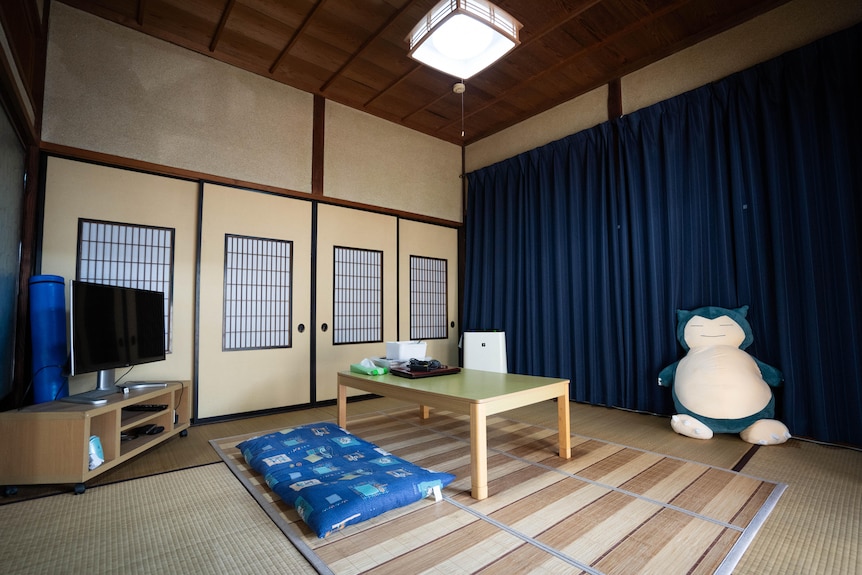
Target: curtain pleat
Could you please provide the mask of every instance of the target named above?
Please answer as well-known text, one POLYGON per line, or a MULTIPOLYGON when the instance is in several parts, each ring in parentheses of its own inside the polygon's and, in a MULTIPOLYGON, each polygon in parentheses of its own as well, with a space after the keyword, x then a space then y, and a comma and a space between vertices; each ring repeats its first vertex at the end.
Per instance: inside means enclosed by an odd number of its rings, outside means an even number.
POLYGON ((605 125, 575 135, 468 175, 468 213, 482 217, 471 217, 467 226, 464 325, 472 329, 506 329, 510 371, 566 377, 578 382, 572 396, 580 401, 602 402, 604 396, 607 368, 616 369, 616 361, 607 361, 614 353, 615 335, 604 326, 615 323, 613 303, 608 300, 611 272, 611 244, 608 230, 613 226, 611 188, 612 168, 609 126, 605 125))
POLYGON ((675 335, 676 310, 710 305, 728 307, 747 305, 755 340, 748 352, 785 373, 783 386, 775 389, 778 417, 798 436, 862 445, 862 196, 862 57, 860 25, 733 76, 469 174, 463 327, 506 330, 510 372, 570 378, 573 400, 666 414, 673 410, 669 391, 656 385, 657 371, 682 356, 675 335))

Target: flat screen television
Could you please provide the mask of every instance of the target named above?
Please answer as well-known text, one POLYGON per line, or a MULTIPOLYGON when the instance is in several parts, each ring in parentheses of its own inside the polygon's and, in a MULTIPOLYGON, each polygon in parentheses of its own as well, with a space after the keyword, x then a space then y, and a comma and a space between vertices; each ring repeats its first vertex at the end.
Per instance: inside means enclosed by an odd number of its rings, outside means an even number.
POLYGON ((165 360, 165 298, 162 292, 77 281, 72 281, 71 287, 70 308, 71 327, 70 332, 70 375, 97 372, 97 389, 68 397, 69 402, 99 403, 104 396, 118 391, 114 376, 114 369, 165 360))

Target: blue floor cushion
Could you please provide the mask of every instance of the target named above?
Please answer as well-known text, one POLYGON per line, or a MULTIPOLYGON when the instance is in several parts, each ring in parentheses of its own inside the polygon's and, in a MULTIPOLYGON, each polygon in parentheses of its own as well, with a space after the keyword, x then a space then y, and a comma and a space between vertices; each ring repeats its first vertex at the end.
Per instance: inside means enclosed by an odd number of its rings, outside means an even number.
POLYGON ((348 525, 360 522, 417 501, 443 488, 454 480, 454 475, 425 469, 392 455, 379 447, 352 434, 332 423, 325 422, 297 426, 246 440, 237 445, 249 466, 262 475, 268 485, 281 499, 295 508, 302 519, 321 538, 348 525))

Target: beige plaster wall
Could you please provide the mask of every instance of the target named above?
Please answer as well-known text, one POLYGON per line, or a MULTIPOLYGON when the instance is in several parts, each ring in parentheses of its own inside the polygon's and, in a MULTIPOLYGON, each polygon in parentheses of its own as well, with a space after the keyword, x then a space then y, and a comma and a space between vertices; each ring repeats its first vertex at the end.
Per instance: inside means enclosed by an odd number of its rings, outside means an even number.
POLYGON ((462 218, 460 173, 461 169, 461 147, 374 117, 334 102, 327 101, 325 118, 324 191, 326 196, 423 214, 447 220, 460 222, 462 218))
POLYGON ((862 20, 862 0, 794 0, 741 25, 622 78, 623 112, 629 113, 717 80, 846 28, 862 20))
MULTIPOLYGON (((49 142, 295 191, 310 192, 313 115, 313 96, 93 16, 57 2, 51 12, 42 139, 49 142)), ((461 221, 461 148, 332 102, 327 101, 324 194, 330 197, 423 214, 451 221, 461 221)))
POLYGON ((250 73, 55 2, 51 7, 42 136, 44 141, 302 192, 311 192, 312 95, 250 73))
POLYGON ((533 149, 599 124, 607 119, 607 86, 600 88, 569 101, 516 125, 468 146, 465 152, 465 169, 467 173, 517 155, 525 151, 533 149))
MULTIPOLYGON (((855 0, 792 0, 786 4, 734 28, 622 78, 621 87, 624 113, 629 113, 727 76, 848 27, 862 20, 862 2, 855 0)), ((518 125, 468 146, 465 155, 466 172, 473 171, 607 121, 607 88, 603 87, 550 110, 518 125)))

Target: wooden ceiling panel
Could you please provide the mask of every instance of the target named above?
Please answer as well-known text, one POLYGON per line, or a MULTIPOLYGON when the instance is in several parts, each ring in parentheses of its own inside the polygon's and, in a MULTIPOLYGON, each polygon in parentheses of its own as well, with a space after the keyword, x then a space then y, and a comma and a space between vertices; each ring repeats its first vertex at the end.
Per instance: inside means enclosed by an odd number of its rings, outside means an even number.
MULTIPOLYGON (((291 57, 307 63, 326 71, 324 81, 337 72, 350 54, 340 46, 329 44, 317 37, 303 32, 290 48, 288 53, 291 57)), ((320 84, 316 89, 320 90, 320 84)))
POLYGON ((389 71, 380 68, 370 62, 362 61, 346 68, 341 74, 337 74, 332 80, 331 84, 327 88, 326 92, 329 93, 340 88, 343 89, 343 85, 348 84, 361 86, 371 91, 365 98, 370 99, 383 90, 392 82, 393 76, 389 71))
POLYGON ((101 17, 130 25, 134 25, 137 23, 139 11, 139 0, 69 0, 64 3, 101 17))
POLYGON ((265 74, 270 78, 308 92, 318 95, 320 86, 331 77, 331 71, 301 58, 288 54, 280 59, 277 67, 271 73, 265 74))
POLYGON ((170 0, 148 0, 141 4, 143 25, 144 31, 148 33, 152 30, 157 30, 159 34, 168 38, 179 39, 185 44, 189 44, 197 46, 208 46, 213 35, 216 30, 224 7, 224 3, 216 0, 189 0, 185 2, 174 2, 170 0))
POLYGON ((448 118, 437 115, 434 111, 425 110, 410 119, 415 121, 426 129, 422 131, 432 136, 455 143, 460 143, 466 141, 461 136, 461 118, 448 118))
POLYGON ((422 79, 422 73, 406 75, 403 80, 389 89, 385 93, 368 104, 366 111, 378 115, 390 112, 406 123, 411 123, 421 116, 422 111, 434 105, 440 98, 446 98, 452 93, 451 84, 448 79, 438 76, 430 82, 422 79))
POLYGON ((570 99, 572 91, 582 92, 595 86, 607 83, 605 79, 592 72, 585 71, 581 66, 576 69, 569 69, 561 70, 542 81, 521 87, 507 95, 507 100, 523 109, 531 109, 537 99, 547 101, 551 106, 570 99))
POLYGON ((567 31, 583 45, 591 45, 604 40, 619 32, 621 28, 636 21, 631 16, 623 7, 625 3, 612 0, 594 5, 575 20, 560 28, 567 31))
POLYGON ((698 0, 682 5, 675 13, 683 24, 682 32, 689 40, 689 44, 744 22, 784 3, 782 0, 763 0, 759 2, 752 2, 745 0, 727 0, 723 2, 712 2, 704 0, 698 0))
POLYGON ((363 26, 356 22, 347 19, 336 11, 323 9, 317 11, 303 31, 303 37, 313 38, 317 45, 321 45, 336 49, 347 57, 359 49, 363 42, 374 30, 367 30, 365 26, 374 26, 366 19, 363 26))
MULTIPOLYGON (((234 10, 242 9, 255 12, 262 18, 269 19, 285 25, 294 30, 299 29, 306 17, 313 9, 316 4, 316 0, 291 0, 287 3, 283 0, 235 0, 234 10)), ((222 3, 227 4, 227 0, 222 3)))
POLYGON ((465 140, 469 141, 476 137, 476 131, 480 129, 484 130, 491 129, 495 133, 513 125, 513 119, 519 117, 522 113, 518 108, 514 107, 507 101, 500 101, 491 106, 484 106, 466 116, 464 121, 466 136, 465 140))
POLYGON ((225 19, 224 32, 232 34, 236 38, 241 38, 252 40, 254 44, 267 46, 270 52, 274 51, 278 55, 299 27, 302 22, 286 22, 281 17, 275 18, 251 5, 237 1, 225 19))
MULTIPOLYGON (((589 58, 577 58, 571 61, 570 65, 577 66, 577 74, 582 85, 593 86, 600 84, 605 84, 619 77, 619 68, 623 63, 623 58, 611 47, 599 45, 588 51, 589 58)), ((574 73, 569 67, 569 74, 574 73)))
POLYGON ((418 65, 416 61, 408 57, 407 45, 400 36, 397 28, 393 26, 384 33, 370 41, 359 54, 359 58, 373 62, 376 66, 388 70, 393 74, 399 74, 408 72, 418 65))
POLYGON ((461 99, 451 91, 457 79, 417 63, 407 56, 406 36, 437 0, 58 0, 71 6, 263 76, 457 144, 469 144, 490 135, 783 4, 786 0, 499 0, 495 3, 522 22, 521 44, 493 66, 469 79, 464 97, 466 138, 461 138, 461 99))
MULTIPOLYGON (((379 90, 371 86, 365 84, 365 77, 359 75, 355 80, 345 75, 339 77, 336 82, 330 84, 326 91, 326 98, 343 103, 347 105, 360 100, 369 101, 375 98, 378 94, 379 90)), ((363 111, 370 111, 369 108, 363 111)))
POLYGON ((461 112, 461 95, 452 92, 447 95, 440 98, 425 109, 429 113, 438 118, 444 119, 447 124, 454 122, 460 124, 461 112))
POLYGON ((223 32, 217 44, 215 53, 223 58, 227 57, 236 65, 258 74, 266 74, 271 66, 279 57, 280 49, 269 44, 260 41, 243 33, 239 33, 232 28, 226 27, 223 32))
MULTIPOLYGON (((416 117, 422 112, 422 108, 417 107, 416 103, 412 101, 404 99, 400 97, 387 94, 376 99, 362 110, 377 116, 404 125, 408 123, 412 126, 417 122, 416 117)), ((428 133, 425 129, 420 131, 428 133)))
POLYGON ((620 69, 624 69, 633 62, 641 58, 644 52, 642 47, 650 47, 650 53, 660 53, 677 41, 668 31, 666 26, 647 26, 622 35, 612 44, 604 46, 602 50, 596 54, 596 59, 604 62, 605 66, 620 69))

